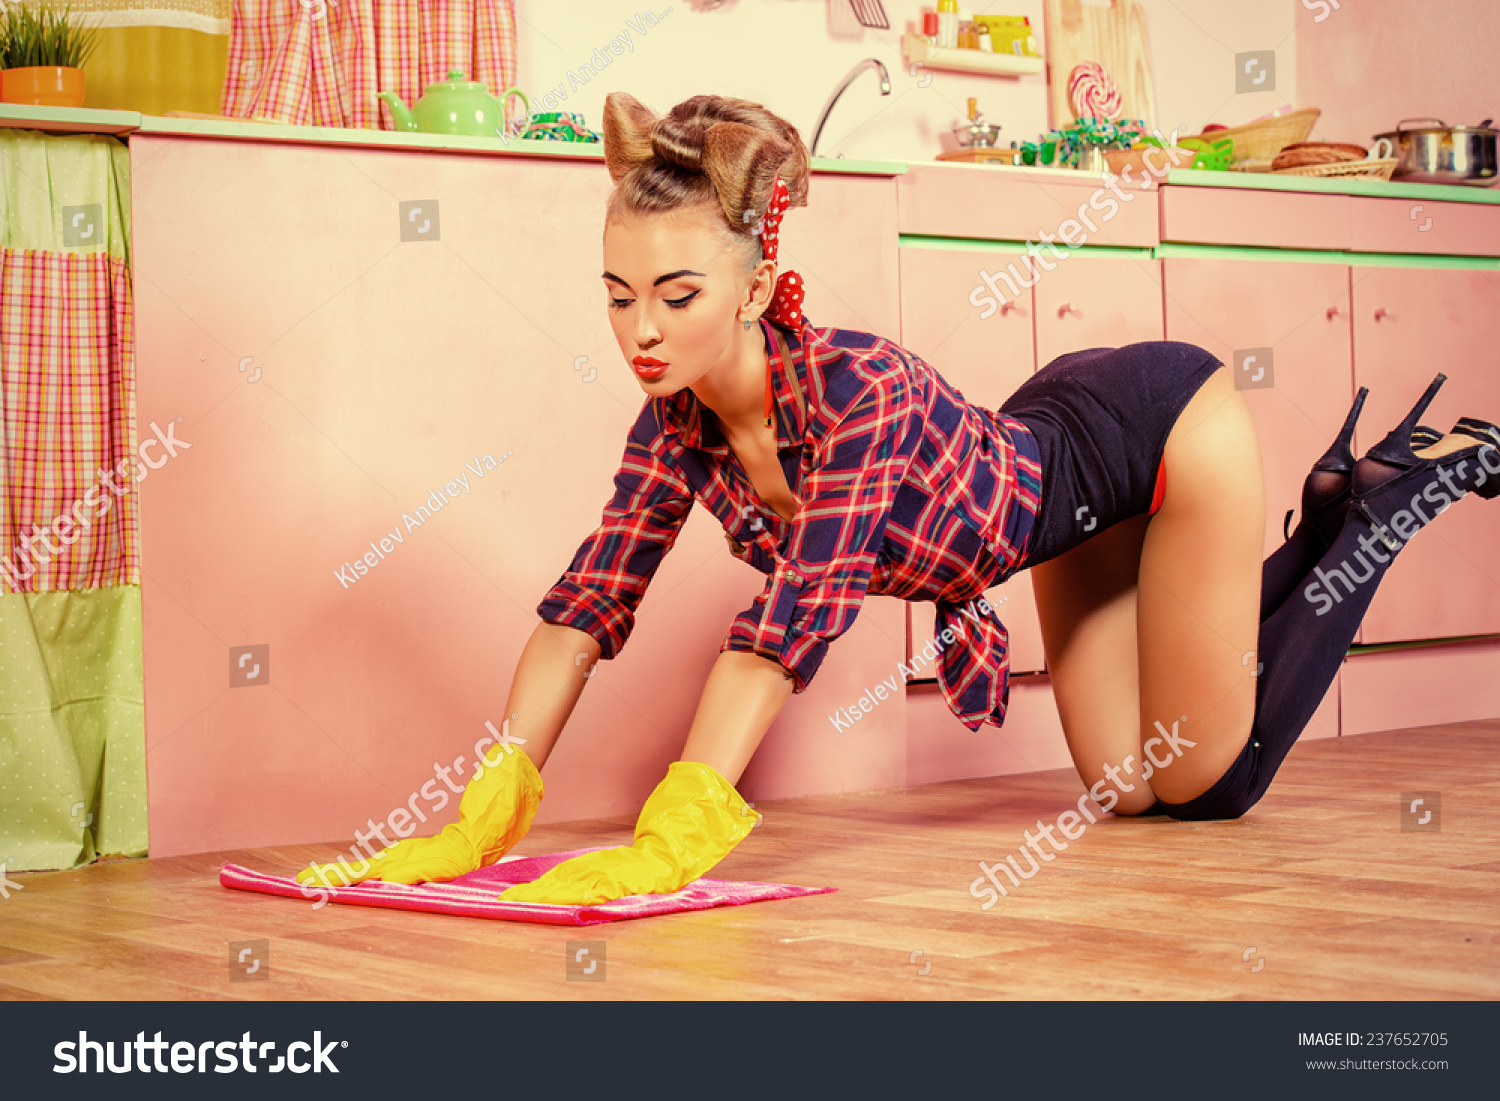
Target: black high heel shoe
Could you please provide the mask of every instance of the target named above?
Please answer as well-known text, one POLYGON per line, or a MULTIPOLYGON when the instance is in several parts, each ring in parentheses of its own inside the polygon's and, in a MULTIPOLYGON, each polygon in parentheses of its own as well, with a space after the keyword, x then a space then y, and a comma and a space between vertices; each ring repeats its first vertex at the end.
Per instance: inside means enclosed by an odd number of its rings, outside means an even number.
POLYGON ((1464 434, 1500 449, 1500 428, 1491 423, 1472 418, 1461 418, 1452 430, 1454 434, 1464 434))
MULTIPOLYGON (((1369 390, 1362 386, 1342 428, 1331 447, 1316 463, 1304 483, 1302 498, 1302 517, 1315 516, 1313 524, 1326 549, 1342 526, 1351 497, 1349 484, 1355 461, 1352 451, 1352 434, 1369 390)), ((1500 448, 1500 427, 1471 418, 1462 418, 1453 429, 1453 434, 1467 434, 1483 442, 1491 442, 1500 448)), ((1430 426, 1418 425, 1411 431, 1412 450, 1425 450, 1441 441, 1446 434, 1430 426)), ((1284 537, 1290 540, 1294 510, 1288 510, 1284 520, 1284 537)))
MULTIPOLYGON (((1342 527, 1351 497, 1350 488, 1355 461, 1351 448, 1353 432, 1369 392, 1368 388, 1360 387, 1353 404, 1339 433, 1327 451, 1314 465, 1304 483, 1301 504, 1302 523, 1308 524, 1326 549, 1342 527)), ((1284 530, 1290 539, 1290 510, 1284 523, 1284 530)))
POLYGON ((1461 434, 1475 436, 1476 443, 1431 459, 1417 456, 1411 443, 1417 422, 1448 377, 1440 372, 1402 423, 1354 464, 1350 485, 1350 508, 1366 520, 1388 550, 1394 553, 1434 516, 1470 491, 1488 500, 1500 495, 1500 430, 1488 422, 1465 417, 1461 434))

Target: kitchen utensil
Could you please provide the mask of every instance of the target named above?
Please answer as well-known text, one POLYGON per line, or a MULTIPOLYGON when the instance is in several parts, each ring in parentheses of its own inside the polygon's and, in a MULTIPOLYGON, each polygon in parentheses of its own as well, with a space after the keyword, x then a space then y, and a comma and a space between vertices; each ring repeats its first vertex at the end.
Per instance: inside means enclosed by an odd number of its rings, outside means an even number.
POLYGON ((511 95, 520 97, 529 118, 531 108, 527 96, 517 87, 507 88, 497 97, 492 97, 483 83, 463 80, 463 70, 449 70, 447 80, 428 85, 414 107, 409 109, 397 95, 387 92, 377 93, 377 97, 388 104, 395 120, 397 130, 493 137, 505 136, 506 122, 504 104, 511 95))
POLYGON ((1146 44, 1146 18, 1140 0, 1112 0, 1107 7, 1074 0, 1044 0, 1045 40, 1049 71, 1048 92, 1052 127, 1068 126, 1076 115, 1069 98, 1069 77, 1077 66, 1088 61, 1099 64, 1112 75, 1121 95, 1121 116, 1144 120, 1147 131, 1155 126, 1155 103, 1149 51, 1146 44))
POLYGON ((1370 160, 1393 158, 1396 154, 1396 149, 1393 142, 1386 138, 1379 138, 1372 144, 1365 157, 1370 160))
POLYGON ((983 116, 977 112, 977 100, 971 96, 967 101, 968 111, 968 123, 954 126, 953 131, 956 140, 961 148, 978 147, 993 147, 998 139, 1001 126, 985 123, 983 116))
POLYGON ((958 150, 939 153, 936 157, 937 161, 979 164, 991 164, 1008 165, 1020 163, 1020 150, 1013 148, 970 146, 958 150))
POLYGON ((1216 142, 1227 139, 1233 140, 1233 160, 1237 162, 1247 160, 1264 160, 1268 162, 1285 146, 1305 141, 1321 113, 1320 108, 1306 108, 1275 117, 1256 121, 1236 127, 1217 130, 1196 136, 1216 142))
POLYGON ((1107 163, 1105 146, 1096 143, 1084 142, 1077 146, 1074 167, 1075 169, 1097 175, 1105 170, 1107 163))
POLYGON ((1398 163, 1393 173, 1393 179, 1415 182, 1492 186, 1497 176, 1496 142, 1497 131, 1491 128, 1489 119, 1474 127, 1459 126, 1449 127, 1440 120, 1428 118, 1401 119, 1395 131, 1375 135, 1376 140, 1387 139, 1393 142, 1398 163), (1433 126, 1407 127, 1411 122, 1437 124, 1433 126))
POLYGON ((889 29, 890 25, 881 0, 849 0, 858 22, 865 27, 883 29, 889 29))

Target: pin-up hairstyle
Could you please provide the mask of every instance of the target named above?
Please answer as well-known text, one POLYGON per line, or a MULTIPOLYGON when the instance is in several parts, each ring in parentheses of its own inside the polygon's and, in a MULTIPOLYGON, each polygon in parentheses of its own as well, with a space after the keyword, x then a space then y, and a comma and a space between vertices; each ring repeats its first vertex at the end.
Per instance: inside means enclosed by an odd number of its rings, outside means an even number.
POLYGON ((606 217, 662 213, 709 203, 721 209, 729 231, 760 250, 756 230, 771 198, 775 177, 781 174, 792 207, 806 206, 810 155, 793 125, 751 101, 711 95, 697 95, 673 107, 666 116, 658 116, 629 94, 615 91, 607 96, 602 120, 606 166, 616 186, 610 197, 606 217))

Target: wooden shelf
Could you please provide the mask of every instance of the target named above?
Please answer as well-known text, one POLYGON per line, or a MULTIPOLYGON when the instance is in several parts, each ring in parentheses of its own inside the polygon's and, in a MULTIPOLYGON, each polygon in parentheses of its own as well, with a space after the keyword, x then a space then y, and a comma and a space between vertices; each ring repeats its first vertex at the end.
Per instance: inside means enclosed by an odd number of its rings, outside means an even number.
POLYGON ((908 65, 919 63, 927 69, 968 72, 988 75, 1011 76, 1033 75, 1044 73, 1045 58, 999 53, 987 53, 978 50, 936 47, 929 44, 925 37, 906 33, 902 39, 903 54, 908 65))

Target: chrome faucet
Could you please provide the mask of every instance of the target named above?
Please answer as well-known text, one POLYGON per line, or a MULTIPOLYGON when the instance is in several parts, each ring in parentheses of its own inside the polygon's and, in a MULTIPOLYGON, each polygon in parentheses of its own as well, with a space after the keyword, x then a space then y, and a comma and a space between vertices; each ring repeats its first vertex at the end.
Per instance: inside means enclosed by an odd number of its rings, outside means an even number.
POLYGON ((873 68, 879 73, 881 95, 888 95, 892 92, 888 72, 882 61, 874 58, 868 58, 861 61, 846 74, 837 86, 825 104, 819 116, 809 152, 811 156, 815 156, 819 140, 827 120, 836 102, 846 89, 865 68, 873 68))

